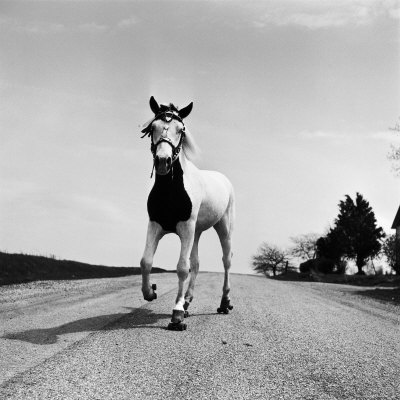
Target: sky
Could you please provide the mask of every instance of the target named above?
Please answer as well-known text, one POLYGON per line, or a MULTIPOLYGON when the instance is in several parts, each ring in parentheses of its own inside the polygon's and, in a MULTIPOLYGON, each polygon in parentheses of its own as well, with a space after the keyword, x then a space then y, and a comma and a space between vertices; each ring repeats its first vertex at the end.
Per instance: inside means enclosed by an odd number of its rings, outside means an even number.
MULTIPOLYGON (((202 151, 195 165, 204 169, 218 170, 228 176, 235 188, 237 218, 234 236, 232 273, 251 273, 251 257, 263 241, 285 248, 291 247, 291 237, 312 232, 323 235, 338 215, 338 202, 359 192, 371 203, 379 225, 388 233, 400 203, 400 178, 394 175, 387 157, 391 144, 400 145, 400 136, 389 130, 400 118, 400 3, 396 1, 99 1, 15 1, 0 1, 0 250, 47 255, 105 265, 138 266, 143 251, 148 220, 145 200, 153 183, 150 177, 152 162, 149 139, 140 139, 140 126, 153 116, 148 103, 152 94, 160 104, 172 102, 182 108, 193 101, 193 110, 186 123, 202 151)), ((211 230, 204 233, 200 242, 200 270, 222 272, 221 251, 216 233, 211 230)), ((154 266, 175 269, 179 253, 179 238, 168 234, 160 243, 154 266)))

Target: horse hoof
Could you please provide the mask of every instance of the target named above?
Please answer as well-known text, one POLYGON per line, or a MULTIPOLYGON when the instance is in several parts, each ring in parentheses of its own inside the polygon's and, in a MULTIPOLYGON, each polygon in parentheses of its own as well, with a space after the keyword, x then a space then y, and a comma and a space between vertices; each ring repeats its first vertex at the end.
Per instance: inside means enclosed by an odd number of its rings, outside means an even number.
POLYGON ((156 299, 157 299, 157 293, 154 291, 157 289, 157 285, 156 284, 152 284, 151 286, 151 290, 144 295, 145 300, 149 301, 150 302, 156 299))
POLYGON ((157 294, 154 290, 154 287, 153 290, 146 291, 142 290, 143 296, 144 299, 148 301, 152 301, 156 299, 157 298, 157 294))
POLYGON ((190 314, 189 315, 189 311, 185 310, 184 313, 184 318, 188 318, 190 314))
POLYGON ((222 300, 221 298, 221 303, 219 308, 217 310, 218 313, 229 314, 229 311, 233 309, 233 305, 230 304, 230 300, 225 298, 223 298, 222 300))
POLYGON ((143 294, 144 299, 148 301, 149 302, 153 301, 153 300, 157 299, 157 293, 153 291, 152 295, 151 293, 149 293, 143 294))
POLYGON ((172 323, 169 323, 167 328, 168 330, 177 331, 182 331, 187 330, 187 326, 186 324, 181 322, 177 323, 176 323, 170 322, 172 323))
POLYGON ((183 322, 184 318, 184 316, 185 312, 182 310, 173 310, 171 321, 172 324, 178 324, 183 322))

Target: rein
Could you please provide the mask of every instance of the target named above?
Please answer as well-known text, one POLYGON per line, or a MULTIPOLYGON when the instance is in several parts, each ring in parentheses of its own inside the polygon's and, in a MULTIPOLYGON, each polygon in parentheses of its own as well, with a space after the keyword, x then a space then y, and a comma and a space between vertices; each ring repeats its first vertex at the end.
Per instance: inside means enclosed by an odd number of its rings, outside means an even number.
POLYGON ((151 122, 140 132, 144 133, 140 138, 147 136, 151 138, 151 150, 153 157, 153 165, 151 174, 150 178, 152 178, 155 166, 155 160, 157 148, 162 142, 168 143, 172 148, 172 165, 178 157, 182 147, 183 140, 185 136, 185 125, 181 117, 169 109, 168 109, 157 114, 151 122), (160 139, 154 144, 151 128, 153 122, 160 119, 169 123, 173 118, 177 120, 183 124, 183 128, 181 132, 179 143, 175 146, 172 142, 171 139, 164 135, 166 135, 168 131, 169 127, 165 127, 162 135, 160 139))

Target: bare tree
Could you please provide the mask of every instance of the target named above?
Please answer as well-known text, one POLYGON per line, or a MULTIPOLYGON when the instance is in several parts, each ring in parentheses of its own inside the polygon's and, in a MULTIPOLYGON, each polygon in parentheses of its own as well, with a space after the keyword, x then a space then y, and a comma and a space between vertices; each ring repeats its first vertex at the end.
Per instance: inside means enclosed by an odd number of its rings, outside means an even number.
POLYGON ((290 249, 290 253, 293 257, 297 257, 305 261, 311 259, 315 258, 316 254, 316 243, 321 235, 314 233, 307 233, 309 234, 298 235, 300 236, 291 237, 290 239, 294 244, 292 248, 290 249))
POLYGON ((273 276, 276 276, 277 272, 280 272, 286 270, 288 261, 288 256, 286 252, 278 247, 265 242, 262 243, 257 252, 253 257, 252 260, 253 269, 258 273, 263 273, 268 277, 272 271, 273 276))
POLYGON ((397 261, 399 256, 398 253, 398 246, 396 242, 396 234, 394 234, 387 236, 387 237, 383 244, 382 248, 382 252, 383 254, 386 258, 389 266, 391 267, 392 271, 396 271, 396 274, 400 274, 400 268, 397 261))
MULTIPOLYGON (((392 161, 392 169, 395 175, 399 177, 400 177, 400 146, 396 146, 392 144, 391 145, 391 149, 388 155, 388 159, 392 161)), ((400 135, 400 117, 398 122, 396 122, 395 126, 388 129, 400 135)))

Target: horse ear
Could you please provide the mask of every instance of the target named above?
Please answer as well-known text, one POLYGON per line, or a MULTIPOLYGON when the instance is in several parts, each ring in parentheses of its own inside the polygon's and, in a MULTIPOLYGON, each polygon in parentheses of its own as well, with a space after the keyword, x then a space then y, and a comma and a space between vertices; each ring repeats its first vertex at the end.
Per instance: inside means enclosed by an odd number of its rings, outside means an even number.
POLYGON ((160 107, 159 106, 156 100, 155 100, 153 96, 152 95, 149 102, 150 106, 150 107, 154 114, 157 115, 159 112, 160 107))
POLYGON ((180 118, 184 119, 185 118, 189 115, 192 110, 193 106, 193 102, 190 103, 190 104, 183 108, 184 109, 179 110, 178 115, 179 113, 180 118))

